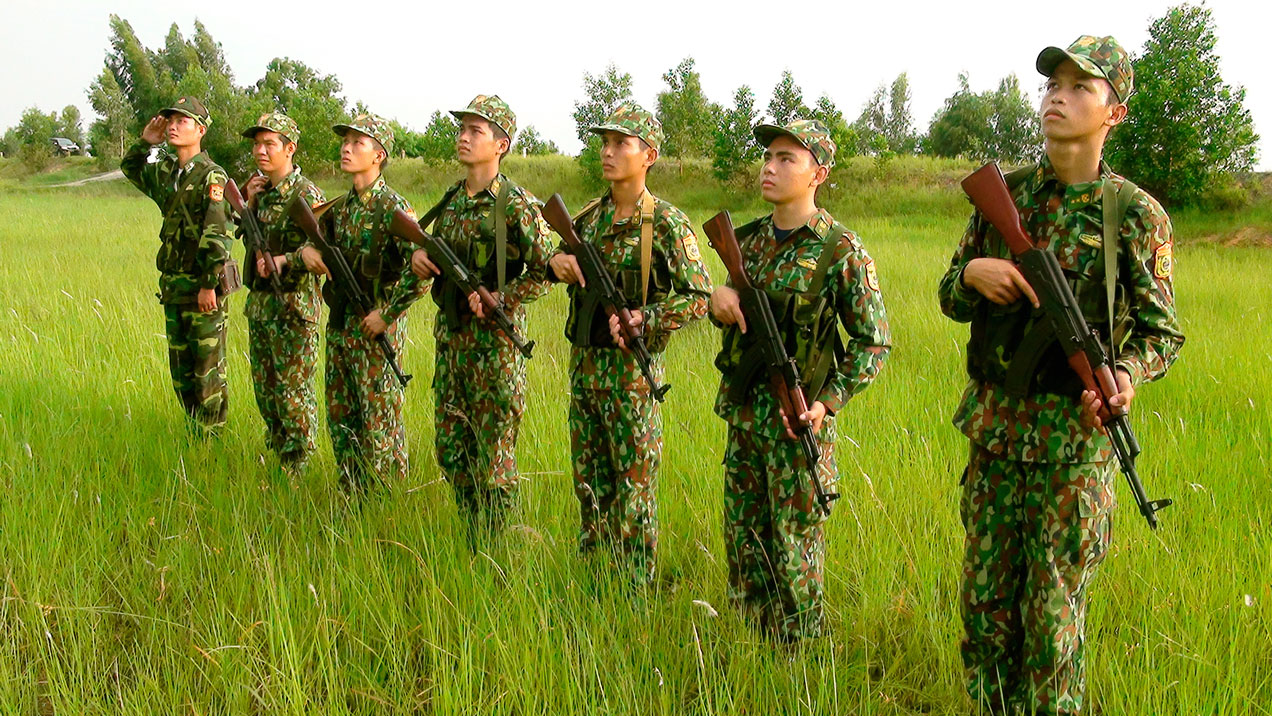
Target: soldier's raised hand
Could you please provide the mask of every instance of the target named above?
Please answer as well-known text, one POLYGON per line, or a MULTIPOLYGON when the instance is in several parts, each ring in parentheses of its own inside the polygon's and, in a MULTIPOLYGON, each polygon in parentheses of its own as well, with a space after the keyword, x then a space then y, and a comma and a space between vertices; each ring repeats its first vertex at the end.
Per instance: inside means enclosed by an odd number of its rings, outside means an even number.
POLYGON ((154 115, 143 129, 141 135, 142 140, 152 145, 162 143, 166 138, 166 134, 168 126, 168 119, 160 115, 154 115))
POLYGON ((268 178, 261 174, 254 174, 244 186, 248 206, 255 209, 258 201, 259 195, 268 185, 268 178))

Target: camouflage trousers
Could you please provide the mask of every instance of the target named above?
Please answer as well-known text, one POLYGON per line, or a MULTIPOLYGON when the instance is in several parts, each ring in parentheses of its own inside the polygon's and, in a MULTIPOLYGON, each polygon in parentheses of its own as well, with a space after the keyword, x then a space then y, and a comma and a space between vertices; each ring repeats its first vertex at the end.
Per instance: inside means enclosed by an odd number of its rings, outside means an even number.
MULTIPOLYGON (((317 404, 314 383, 318 349, 318 325, 289 310, 274 311, 266 316, 262 309, 249 313, 248 326, 249 350, 255 399, 265 425, 265 442, 285 466, 298 469, 303 468, 316 448, 317 404)), ((263 298, 252 292, 246 300, 250 304, 263 298)))
MULTIPOLYGON (((329 432, 334 456, 343 486, 351 491, 366 489, 372 482, 404 478, 408 468, 407 444, 402 415, 404 392, 375 340, 364 335, 357 316, 349 315, 341 321, 328 321, 326 333, 326 355, 325 388, 329 432)), ((401 360, 406 337, 405 322, 399 318, 385 333, 401 360)))
MULTIPOLYGON (((823 616, 824 523, 827 517, 816 502, 814 489, 800 444, 795 440, 771 438, 730 425, 725 455, 724 538, 729 570, 728 598, 739 606, 745 614, 782 641, 820 636, 823 616)), ((838 477, 834 457, 834 426, 828 419, 818 439, 822 454, 816 472, 824 488, 831 491, 838 477)))
POLYGON ((1084 689, 1084 654, 1087 589, 1110 544, 1110 513, 1114 505, 1111 463, 1053 464, 1020 462, 998 458, 973 443, 959 507, 966 533, 960 608, 965 632, 961 647, 969 692, 981 711, 1000 713, 1076 714, 1082 710, 1084 689))
POLYGON ((212 429, 225 425, 228 409, 228 396, 225 355, 227 300, 222 297, 218 308, 208 313, 199 312, 193 303, 164 304, 165 322, 169 353, 169 366, 174 390, 191 420, 205 428, 212 429))
POLYGON ((499 533, 515 504, 520 478, 515 453, 518 431, 524 409, 525 359, 506 341, 500 341, 498 346, 477 350, 456 349, 439 340, 436 345, 436 364, 433 384, 435 404, 435 441, 438 465, 454 491, 458 509, 468 523, 470 539, 475 543, 479 532, 499 533))
POLYGON ((581 550, 587 553, 603 543, 612 546, 627 562, 634 584, 648 583, 653 579, 658 530, 656 491, 662 444, 661 416, 658 403, 647 393, 575 389, 571 398, 568 417, 570 432, 576 495, 580 504, 581 528, 579 537, 581 550))

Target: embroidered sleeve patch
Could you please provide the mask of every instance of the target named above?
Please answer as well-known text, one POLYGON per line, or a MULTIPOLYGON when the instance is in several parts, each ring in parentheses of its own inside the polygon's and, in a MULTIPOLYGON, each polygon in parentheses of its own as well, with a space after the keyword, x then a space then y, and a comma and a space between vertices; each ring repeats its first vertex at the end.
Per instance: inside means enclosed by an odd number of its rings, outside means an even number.
POLYGON ((871 290, 877 292, 880 290, 875 263, 872 258, 867 264, 865 270, 866 284, 871 290))
POLYGON ((696 262, 701 260, 701 255, 695 234, 690 233, 682 238, 682 243, 686 257, 690 261, 696 262))
POLYGON ((223 200, 223 194, 224 190, 222 185, 218 184, 212 184, 209 188, 209 199, 214 202, 219 202, 223 200))
POLYGON ((1173 271, 1173 242, 1167 242, 1157 247, 1154 253, 1154 274, 1157 279, 1169 279, 1173 271))

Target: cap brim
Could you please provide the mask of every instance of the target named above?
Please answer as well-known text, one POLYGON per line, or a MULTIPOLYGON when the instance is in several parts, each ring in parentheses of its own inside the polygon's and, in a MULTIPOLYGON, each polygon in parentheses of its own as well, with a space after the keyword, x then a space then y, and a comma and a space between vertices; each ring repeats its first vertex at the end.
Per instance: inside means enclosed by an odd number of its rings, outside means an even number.
POLYGON ((265 131, 274 131, 266 127, 257 125, 249 128, 241 133, 244 138, 253 139, 258 132, 265 131))
POLYGON ((164 117, 167 118, 175 113, 184 115, 193 119, 201 124, 206 124, 207 120, 183 108, 170 107, 160 111, 159 114, 164 117))
POLYGON ((343 124, 332 125, 332 129, 335 134, 339 136, 343 136, 350 131, 355 131, 368 136, 372 136, 365 132, 350 125, 343 124))
POLYGON ((1050 77, 1061 63, 1067 59, 1073 61, 1081 71, 1094 77, 1107 80, 1106 74, 1087 57, 1076 55, 1058 47, 1051 46, 1046 48, 1039 53, 1035 65, 1038 72, 1044 76, 1050 77))

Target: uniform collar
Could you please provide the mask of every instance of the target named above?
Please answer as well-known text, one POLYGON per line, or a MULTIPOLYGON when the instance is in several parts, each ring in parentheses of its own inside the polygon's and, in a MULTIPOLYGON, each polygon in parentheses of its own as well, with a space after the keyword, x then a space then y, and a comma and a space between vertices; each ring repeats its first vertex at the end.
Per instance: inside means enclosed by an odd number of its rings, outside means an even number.
MULTIPOLYGON (((482 190, 473 194, 473 199, 483 194, 488 194, 493 197, 497 196, 503 184, 507 179, 500 171, 492 180, 489 185, 482 190)), ((466 179, 461 179, 457 185, 460 189, 466 189, 466 179)))
MULTIPOLYGON (((820 239, 824 239, 829 235, 834 223, 833 217, 823 208, 818 208, 805 224, 797 227, 791 232, 788 238, 795 236, 806 229, 820 239)), ((775 234, 777 229, 771 213, 765 219, 775 234)))
POLYGON ((382 174, 375 181, 361 192, 353 188, 350 191, 350 197, 357 200, 362 203, 365 203, 367 199, 384 191, 387 186, 382 174))
POLYGON ((1044 153, 1033 175, 1034 180, 1033 193, 1040 193, 1044 191, 1053 191, 1062 192, 1066 206, 1071 210, 1102 201, 1104 184, 1113 174, 1108 164, 1102 158, 1099 164, 1099 178, 1093 181, 1070 185, 1063 184, 1057 176, 1048 156, 1044 153))
MULTIPOLYGON (((646 197, 650 195, 648 187, 645 187, 642 192, 637 198, 635 204, 634 212, 632 216, 623 220, 623 224, 629 224, 633 226, 639 226, 643 220, 642 207, 646 197)), ((606 191, 605 195, 601 199, 603 208, 618 208, 612 194, 612 189, 606 191)))
POLYGON ((300 167, 294 165, 292 171, 276 186, 270 188, 281 195, 286 195, 299 180, 301 176, 301 171, 300 167))

